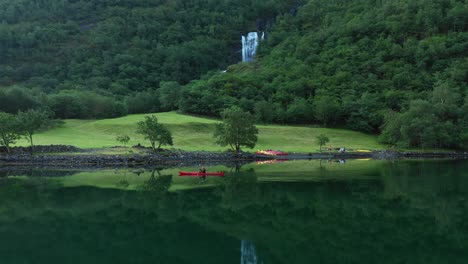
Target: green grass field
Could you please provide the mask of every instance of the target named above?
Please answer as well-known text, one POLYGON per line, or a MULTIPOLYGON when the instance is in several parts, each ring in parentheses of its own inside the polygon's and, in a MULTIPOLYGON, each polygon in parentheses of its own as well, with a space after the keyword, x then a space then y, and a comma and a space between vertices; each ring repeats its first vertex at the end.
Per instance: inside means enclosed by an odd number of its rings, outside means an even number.
MULTIPOLYGON (((126 134, 132 137, 129 146, 138 144, 149 145, 142 136, 135 133, 137 122, 143 120, 145 115, 131 115, 120 118, 99 120, 66 120, 62 126, 34 135, 34 144, 39 145, 57 144, 72 145, 82 148, 103 148, 120 145, 115 139, 117 135, 126 134)), ((324 134, 329 137, 331 142, 326 145, 336 148, 343 147, 350 149, 381 149, 386 147, 377 142, 377 136, 341 129, 316 128, 301 126, 258 125, 259 131, 257 146, 252 150, 263 149, 277 149, 292 152, 317 152, 319 148, 315 141, 315 137, 320 134, 324 134)), ((171 112, 154 114, 158 117, 159 122, 167 126, 174 136, 174 148, 188 150, 222 151, 228 148, 215 145, 212 135, 215 123, 220 121, 212 119, 195 117, 171 112)), ((28 141, 22 140, 17 145, 27 145, 28 141)))

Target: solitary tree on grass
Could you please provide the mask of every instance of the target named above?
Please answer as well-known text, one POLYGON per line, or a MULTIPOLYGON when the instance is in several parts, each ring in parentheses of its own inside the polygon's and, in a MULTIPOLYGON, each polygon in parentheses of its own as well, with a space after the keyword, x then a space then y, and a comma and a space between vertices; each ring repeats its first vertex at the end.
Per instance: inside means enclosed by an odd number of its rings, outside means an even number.
POLYGON ((125 146, 127 145, 130 140, 130 137, 127 135, 118 135, 116 138, 117 141, 125 146))
POLYGON ((317 144, 320 146, 320 152, 322 152, 322 146, 329 142, 330 141, 328 137, 322 134, 321 134, 317 136, 316 139, 317 144))
POLYGON ((125 148, 126 146, 130 140, 130 137, 127 135, 118 135, 116 138, 116 140, 120 143, 124 145, 125 148))
POLYGON ((145 120, 137 123, 137 133, 144 135, 144 137, 150 141, 153 151, 160 150, 161 145, 168 145, 173 146, 173 139, 170 131, 163 125, 159 123, 156 116, 152 115, 153 116, 145 116, 145 120), (158 144, 157 146, 156 148, 156 144, 158 144))
POLYGON ((254 123, 255 118, 250 113, 242 111, 239 107, 233 106, 232 108, 226 109, 222 112, 223 123, 217 124, 215 128, 214 135, 217 144, 221 146, 225 146, 229 145, 231 149, 237 152, 241 151, 241 146, 245 146, 250 148, 254 147, 257 141, 257 137, 258 131, 254 123))
POLYGON ((8 153, 10 153, 10 145, 15 143, 20 137, 19 131, 18 130, 18 126, 16 118, 12 114, 1 112, 0 113, 0 146, 5 146, 6 148, 8 153))
POLYGON ((31 145, 31 153, 34 148, 33 139, 33 135, 40 129, 46 125, 49 121, 49 114, 44 111, 31 109, 24 112, 19 112, 16 118, 18 125, 18 129, 22 135, 24 135, 31 145))

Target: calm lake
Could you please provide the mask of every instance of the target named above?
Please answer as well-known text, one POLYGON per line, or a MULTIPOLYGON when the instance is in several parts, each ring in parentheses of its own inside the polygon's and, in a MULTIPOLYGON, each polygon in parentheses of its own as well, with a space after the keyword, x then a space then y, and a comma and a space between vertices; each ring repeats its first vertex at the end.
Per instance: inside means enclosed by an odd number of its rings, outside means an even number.
POLYGON ((0 169, 0 263, 94 263, 105 264, 126 263, 265 263, 468 263, 468 161, 446 160, 418 161, 414 160, 394 161, 352 160, 308 161, 283 161, 279 160, 233 167, 204 165, 208 171, 226 171, 225 177, 179 177, 177 171, 197 171, 192 167, 148 170, 130 169, 91 171, 38 170, 28 169, 10 171, 0 169))

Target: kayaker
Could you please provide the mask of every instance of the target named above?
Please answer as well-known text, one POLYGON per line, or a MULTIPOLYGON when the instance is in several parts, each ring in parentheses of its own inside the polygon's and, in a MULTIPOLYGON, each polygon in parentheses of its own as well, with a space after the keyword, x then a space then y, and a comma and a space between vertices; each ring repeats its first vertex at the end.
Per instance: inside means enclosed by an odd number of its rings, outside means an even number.
POLYGON ((199 170, 199 173, 203 174, 201 176, 200 174, 200 179, 202 182, 206 181, 206 171, 205 167, 201 167, 199 170))

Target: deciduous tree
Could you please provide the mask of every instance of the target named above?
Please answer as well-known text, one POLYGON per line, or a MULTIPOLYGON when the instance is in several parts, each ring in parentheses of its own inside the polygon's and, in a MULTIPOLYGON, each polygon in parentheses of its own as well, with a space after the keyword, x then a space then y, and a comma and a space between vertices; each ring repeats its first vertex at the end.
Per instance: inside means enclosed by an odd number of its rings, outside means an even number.
POLYGON ((116 139, 117 141, 125 146, 127 145, 130 140, 130 137, 127 135, 120 135, 116 137, 116 139))
POLYGON ((8 113, 0 112, 0 145, 6 147, 8 153, 10 153, 10 145, 15 143, 20 137, 18 130, 17 121, 13 115, 8 113))
POLYGON ((231 149, 237 152, 241 151, 241 146, 252 148, 254 147, 257 141, 257 137, 258 131, 254 123, 255 117, 247 112, 242 111, 239 107, 233 106, 233 107, 226 109, 222 112, 223 123, 217 124, 215 129, 214 136, 218 145, 223 146, 227 146, 229 145, 231 149))
POLYGON ((317 144, 320 146, 320 152, 322 152, 322 146, 329 142, 330 141, 328 137, 322 134, 321 134, 317 136, 316 139, 317 144))
POLYGON ((19 132, 24 135, 31 145, 31 152, 34 148, 33 140, 33 136, 38 130, 46 125, 49 121, 49 116, 47 112, 39 110, 30 109, 30 110, 23 112, 19 112, 16 118, 17 119, 18 127, 19 132))
POLYGON ((171 132, 163 125, 159 123, 156 116, 152 115, 150 116, 145 116, 145 120, 137 123, 137 133, 144 135, 144 137, 150 141, 153 151, 160 150, 161 145, 168 145, 173 146, 173 140, 171 132), (157 146, 156 148, 156 144, 158 144, 157 146))

